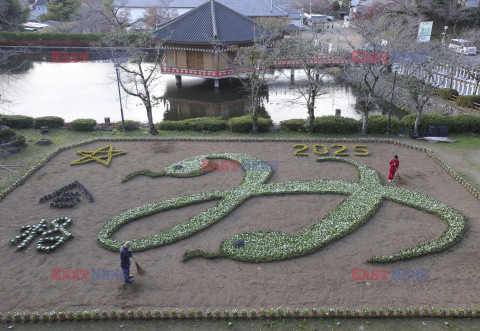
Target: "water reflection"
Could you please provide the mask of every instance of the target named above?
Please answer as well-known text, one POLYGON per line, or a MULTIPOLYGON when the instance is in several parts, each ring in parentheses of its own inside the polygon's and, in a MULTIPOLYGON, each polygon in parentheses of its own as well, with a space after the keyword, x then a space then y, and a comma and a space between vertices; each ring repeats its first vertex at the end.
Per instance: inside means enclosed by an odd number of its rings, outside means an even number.
MULTIPOLYGON (((213 86, 212 81, 195 79, 181 85, 177 85, 172 83, 167 84, 164 99, 166 107, 163 120, 180 120, 198 117, 221 117, 224 119, 241 116, 248 114, 251 105, 248 93, 245 90, 240 80, 236 79, 225 79, 221 81, 219 90, 215 90, 213 86)), ((269 118, 270 116, 266 111, 265 107, 263 104, 259 113, 260 116, 269 118)), ((266 89, 261 93, 262 101, 268 100, 268 88, 264 88, 266 89)))
MULTIPOLYGON (((52 63, 48 54, 36 53, 11 61, 8 66, 14 66, 20 62, 24 64, 14 73, 15 80, 7 90, 3 92, 2 99, 9 99, 10 103, 1 105, 0 112, 10 114, 20 114, 34 117, 52 115, 61 116, 68 122, 78 118, 92 118, 101 123, 105 117, 110 117, 112 121, 120 120, 119 102, 113 63, 92 62, 84 63, 52 63)), ((153 95, 163 98, 163 102, 159 102, 153 110, 154 122, 165 120, 178 120, 195 117, 210 116, 228 118, 247 114, 250 108, 249 97, 237 79, 222 79, 219 93, 214 92, 213 81, 191 77, 183 77, 181 86, 176 85, 174 76, 164 75, 153 88, 153 95)), ((295 70, 295 85, 291 83, 290 70, 284 72, 276 70, 271 77, 276 77, 269 84, 263 100, 264 109, 261 116, 270 118, 276 123, 286 119, 307 117, 306 103, 297 89, 296 84, 305 84, 305 77, 300 70, 295 70)), ((342 116, 358 119, 362 116, 355 111, 356 96, 352 88, 338 81, 334 75, 327 73, 323 79, 325 93, 317 98, 316 116, 334 115, 340 111, 342 116)), ((139 99, 126 96, 122 91, 125 119, 146 122, 146 112, 139 99)))

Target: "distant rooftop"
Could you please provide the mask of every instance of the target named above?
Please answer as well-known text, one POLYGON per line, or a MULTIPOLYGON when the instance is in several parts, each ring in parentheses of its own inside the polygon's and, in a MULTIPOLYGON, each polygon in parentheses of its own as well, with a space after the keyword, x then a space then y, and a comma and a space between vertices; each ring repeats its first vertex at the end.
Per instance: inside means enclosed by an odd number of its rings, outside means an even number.
MULTIPOLYGON (((218 0, 218 2, 246 16, 253 17, 269 17, 273 16, 278 17, 283 17, 288 15, 276 4, 275 0, 218 0)), ((162 2, 157 0, 115 0, 115 5, 130 8, 144 8, 156 6, 172 8, 194 8, 206 2, 203 0, 171 0, 162 2)))
POLYGON ((186 44, 200 44, 209 45, 214 42, 218 42, 226 44, 239 44, 250 43, 256 38, 261 38, 262 36, 259 30, 255 28, 255 22, 243 15, 215 1, 205 3, 165 24, 153 33, 157 39, 163 40, 167 43, 186 44))
POLYGON ((473 8, 477 8, 479 5, 480 0, 468 0, 465 2, 465 6, 468 7, 473 8))

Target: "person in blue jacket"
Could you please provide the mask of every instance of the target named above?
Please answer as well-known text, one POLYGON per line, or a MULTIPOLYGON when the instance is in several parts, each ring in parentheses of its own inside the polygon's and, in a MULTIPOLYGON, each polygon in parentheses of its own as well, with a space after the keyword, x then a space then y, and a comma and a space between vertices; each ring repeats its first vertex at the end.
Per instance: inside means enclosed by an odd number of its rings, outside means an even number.
POLYGON ((131 245, 131 241, 128 241, 121 247, 120 252, 120 256, 121 262, 120 260, 120 265, 122 269, 125 282, 128 283, 132 283, 133 281, 133 276, 129 276, 130 261, 130 257, 134 256, 133 255, 129 250, 131 245))

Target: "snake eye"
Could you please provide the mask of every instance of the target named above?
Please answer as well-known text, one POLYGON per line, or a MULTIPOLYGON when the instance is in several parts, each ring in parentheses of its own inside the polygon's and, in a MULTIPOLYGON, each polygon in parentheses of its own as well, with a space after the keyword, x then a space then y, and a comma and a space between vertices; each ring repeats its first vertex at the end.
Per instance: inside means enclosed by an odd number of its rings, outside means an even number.
POLYGON ((178 170, 183 168, 183 165, 177 165, 173 166, 173 168, 174 170, 178 170))

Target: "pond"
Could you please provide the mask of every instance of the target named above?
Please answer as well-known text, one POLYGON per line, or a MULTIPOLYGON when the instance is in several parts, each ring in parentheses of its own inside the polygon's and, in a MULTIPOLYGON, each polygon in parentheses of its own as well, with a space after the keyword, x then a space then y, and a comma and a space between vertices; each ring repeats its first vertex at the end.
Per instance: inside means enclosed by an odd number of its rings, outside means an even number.
MULTIPOLYGON (((52 63, 47 52, 43 56, 22 60, 23 69, 16 70, 12 77, 8 79, 8 87, 3 89, 1 96, 0 113, 24 115, 35 117, 55 115, 62 117, 68 122, 78 118, 92 118, 100 123, 108 116, 112 122, 120 120, 120 108, 115 69, 112 63, 52 63)), ((182 77, 182 86, 176 85, 174 75, 165 75, 160 77, 153 89, 153 95, 164 98, 155 107, 153 113, 154 123, 164 120, 179 120, 193 117, 208 116, 219 116, 226 118, 243 115, 248 112, 249 100, 238 79, 223 79, 217 93, 213 86, 213 80, 191 77, 182 77)), ((307 117, 306 104, 295 85, 305 81, 305 77, 301 70, 295 70, 295 84, 291 82, 290 70, 274 72, 263 99, 264 111, 262 115, 269 117, 276 123, 286 119, 307 117)), ((338 108, 342 116, 358 119, 362 116, 355 111, 356 97, 352 88, 338 81, 334 75, 328 73, 323 77, 324 93, 318 97, 316 105, 316 116, 335 115, 338 108)), ((125 119, 133 120, 147 122, 145 109, 140 100, 121 91, 125 119)), ((11 66, 17 65, 18 59, 11 66)), ((0 77, 5 82, 5 77, 0 77)))

